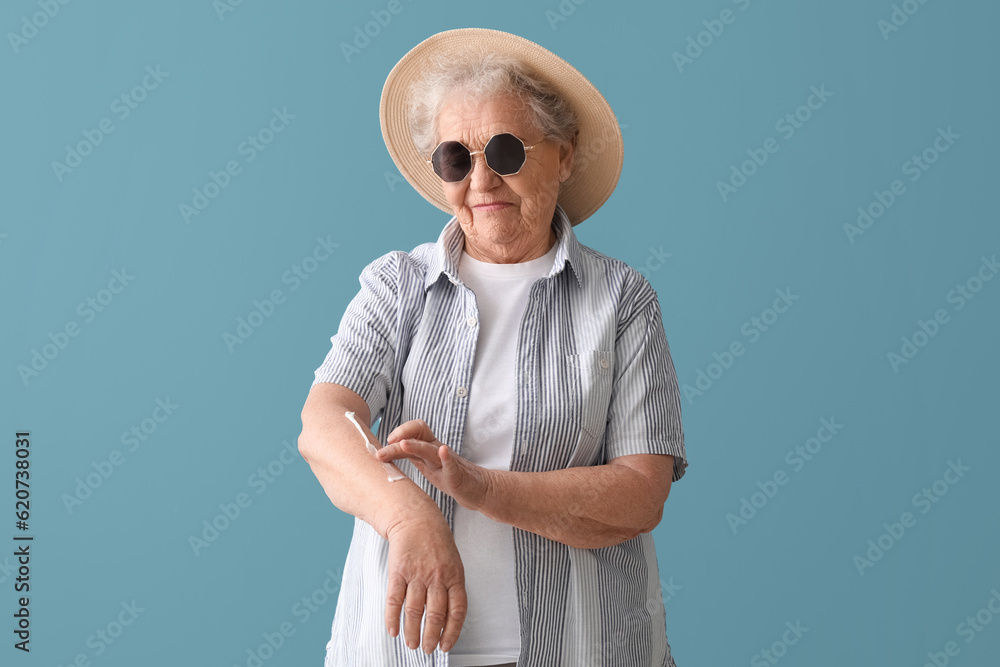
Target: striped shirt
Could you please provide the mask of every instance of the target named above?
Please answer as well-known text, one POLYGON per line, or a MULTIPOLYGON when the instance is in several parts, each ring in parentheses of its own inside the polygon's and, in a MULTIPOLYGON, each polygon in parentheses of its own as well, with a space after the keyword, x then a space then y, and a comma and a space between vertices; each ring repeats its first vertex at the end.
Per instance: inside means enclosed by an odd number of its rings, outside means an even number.
MULTIPOLYGON (((687 464, 683 439, 680 397, 655 291, 635 269, 580 244, 562 207, 557 207, 553 222, 558 247, 551 272, 533 284, 520 325, 517 343, 517 400, 510 471, 534 472, 604 464, 618 456, 637 454, 674 455, 673 481, 683 477, 687 464)), ((465 239, 456 217, 450 219, 436 243, 422 244, 410 252, 390 252, 368 265, 360 275, 361 290, 348 306, 326 359, 316 371, 314 383, 328 382, 344 385, 366 401, 382 445, 394 427, 411 419, 422 418, 439 440, 461 455, 468 405, 477 398, 469 392, 479 321, 474 293, 460 281, 458 267, 465 239)), ((515 527, 513 531, 521 649, 518 667, 588 666, 615 667, 675 667, 667 640, 662 592, 653 538, 648 532, 614 546, 580 550, 515 527)), ((429 656, 406 647, 402 637, 389 637, 384 625, 389 543, 364 522, 356 519, 325 661, 326 667, 369 666, 387 667, 448 666, 447 654, 437 649, 429 656)), ((397 466, 435 501, 453 528, 456 502, 432 486, 408 460, 399 460, 397 466)))

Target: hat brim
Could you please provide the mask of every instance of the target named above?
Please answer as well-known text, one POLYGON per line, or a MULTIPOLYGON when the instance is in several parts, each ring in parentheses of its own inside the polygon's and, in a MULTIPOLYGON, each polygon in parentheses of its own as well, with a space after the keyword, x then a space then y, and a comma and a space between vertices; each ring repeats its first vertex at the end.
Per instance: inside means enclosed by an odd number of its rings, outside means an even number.
POLYGON ((380 100, 380 120, 383 137, 390 155, 403 177, 429 202, 446 213, 454 214, 445 197, 441 180, 426 161, 427 157, 417 153, 409 131, 408 114, 408 95, 411 84, 421 78, 434 57, 465 54, 476 48, 516 58, 536 76, 549 84, 572 108, 578 117, 579 131, 571 176, 560 185, 558 200, 573 226, 587 219, 610 197, 618 182, 623 162, 623 144, 620 128, 610 105, 592 83, 569 63, 534 42, 506 32, 477 28, 463 28, 438 33, 418 44, 399 60, 387 77, 380 100))

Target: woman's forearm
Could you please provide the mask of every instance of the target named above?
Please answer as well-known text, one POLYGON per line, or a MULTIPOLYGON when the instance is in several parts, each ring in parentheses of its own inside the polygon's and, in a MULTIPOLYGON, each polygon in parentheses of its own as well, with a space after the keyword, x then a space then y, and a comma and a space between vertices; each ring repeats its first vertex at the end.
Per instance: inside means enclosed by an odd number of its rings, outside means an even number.
MULTIPOLYGON (((546 472, 529 472, 489 471, 489 488, 478 510, 493 520, 511 525, 577 548, 597 548, 614 545, 651 530, 659 523, 670 485, 668 476, 666 485, 627 465, 608 464, 589 467, 576 467, 546 472)), ((673 457, 666 457, 671 465, 673 457)))
POLYGON ((374 458, 366 448, 357 429, 344 414, 349 411, 354 412, 369 441, 378 446, 368 427, 370 417, 367 405, 355 392, 336 384, 320 383, 312 387, 302 412, 303 429, 298 441, 299 451, 308 463, 327 495, 336 507, 368 523, 384 538, 402 521, 443 518, 438 507, 428 495, 407 477, 395 482, 389 482, 383 464, 374 458))

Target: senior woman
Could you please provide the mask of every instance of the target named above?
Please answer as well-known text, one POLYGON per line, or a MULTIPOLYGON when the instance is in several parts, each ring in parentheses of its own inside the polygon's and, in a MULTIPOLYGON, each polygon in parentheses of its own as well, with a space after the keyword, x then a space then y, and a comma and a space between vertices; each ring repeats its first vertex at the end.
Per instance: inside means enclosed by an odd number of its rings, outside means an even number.
POLYGON ((353 665, 672 666, 652 530, 659 522, 671 485, 686 469, 678 388, 655 292, 638 271, 578 243, 571 226, 590 216, 615 189, 622 163, 621 135, 612 111, 600 93, 576 69, 535 43, 497 30, 463 29, 436 34, 410 51, 391 71, 382 94, 381 117, 385 143, 401 172, 427 200, 453 215, 436 242, 384 255, 363 269, 360 292, 348 307, 303 408, 300 450, 335 506, 356 517, 326 659, 327 667, 353 665), (380 418, 377 440, 369 429, 380 418))

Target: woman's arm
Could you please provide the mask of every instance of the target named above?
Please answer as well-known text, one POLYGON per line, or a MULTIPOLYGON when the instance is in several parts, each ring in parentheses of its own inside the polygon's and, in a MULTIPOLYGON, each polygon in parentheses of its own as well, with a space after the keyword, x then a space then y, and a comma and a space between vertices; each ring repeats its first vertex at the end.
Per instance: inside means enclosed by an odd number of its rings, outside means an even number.
MULTIPOLYGON (((358 423, 365 427, 371 422, 368 406, 360 396, 346 387, 330 383, 318 383, 311 388, 302 412, 303 429, 298 440, 299 452, 307 462, 335 506, 371 525, 386 540, 393 525, 404 519, 429 518, 440 512, 435 503, 408 478, 390 483, 382 466, 366 449, 356 428, 344 414, 350 410, 356 414, 358 423)), ((364 428, 369 441, 379 447, 378 441, 364 428)))
POLYGON ((407 457, 437 487, 468 509, 479 511, 490 518, 577 548, 598 548, 617 544, 653 529, 660 521, 664 504, 670 491, 674 456, 658 454, 638 454, 617 457, 605 465, 578 467, 542 472, 515 472, 485 469, 459 456, 437 440, 423 421, 415 420, 401 425, 388 436, 389 445, 379 451, 378 458, 385 461, 407 457))
POLYGON ((411 649, 423 644, 425 653, 431 653, 440 641, 442 650, 449 650, 458 638, 467 610, 463 566, 448 525, 435 502, 408 477, 390 483, 381 463, 367 451, 356 428, 344 414, 350 410, 355 413, 370 442, 379 445, 367 428, 370 418, 368 406, 358 394, 348 388, 330 383, 318 383, 312 387, 302 412, 303 429, 298 441, 299 450, 335 506, 369 524, 390 543, 388 566, 388 587, 385 620, 387 629, 392 636, 399 635, 399 619, 405 603, 404 635, 411 649), (422 643, 419 630, 426 606, 427 619, 422 643))
POLYGON ((487 471, 490 485, 479 508, 480 512, 494 520, 512 525, 577 548, 598 548, 614 545, 651 531, 659 524, 670 488, 673 468, 673 456, 656 454, 638 454, 619 457, 604 465, 570 468, 544 472, 487 471))

